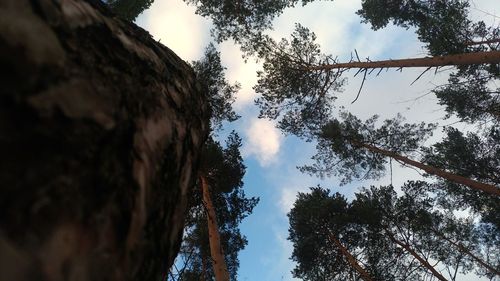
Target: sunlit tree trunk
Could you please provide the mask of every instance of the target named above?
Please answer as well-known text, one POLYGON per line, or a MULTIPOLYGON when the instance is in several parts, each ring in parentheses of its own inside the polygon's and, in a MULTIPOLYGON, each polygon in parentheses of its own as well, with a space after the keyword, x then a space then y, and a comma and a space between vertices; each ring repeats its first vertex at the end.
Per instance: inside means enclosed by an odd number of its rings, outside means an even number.
POLYGON ((489 63, 495 64, 496 63, 500 63, 500 51, 488 51, 484 52, 480 52, 457 54, 433 57, 416 58, 408 59, 383 60, 379 61, 370 61, 364 62, 356 61, 345 63, 339 63, 306 67, 305 69, 310 71, 315 70, 346 69, 356 68, 363 69, 390 68, 424 67, 436 67, 456 65, 471 65, 489 63))
POLYGON ((456 183, 465 185, 471 188, 485 192, 496 196, 500 196, 500 188, 493 185, 483 183, 448 172, 413 160, 393 152, 387 150, 381 149, 372 145, 353 140, 349 141, 354 145, 367 149, 372 152, 381 154, 385 156, 390 157, 394 159, 402 162, 406 164, 423 170, 429 174, 435 175, 456 183))
POLYGON ((367 281, 371 281, 373 280, 366 270, 362 267, 361 267, 357 261, 335 236, 336 235, 330 234, 330 238, 333 243, 337 246, 341 253, 346 259, 351 266, 353 268, 358 272, 363 280, 367 281))
POLYGON ((216 214, 215 211, 210 194, 209 187, 206 178, 202 175, 200 178, 203 195, 203 199, 205 204, 207 215, 207 219, 209 239, 210 249, 212 260, 215 277, 216 281, 229 281, 229 273, 225 261, 222 246, 221 248, 220 236, 216 218, 216 214))

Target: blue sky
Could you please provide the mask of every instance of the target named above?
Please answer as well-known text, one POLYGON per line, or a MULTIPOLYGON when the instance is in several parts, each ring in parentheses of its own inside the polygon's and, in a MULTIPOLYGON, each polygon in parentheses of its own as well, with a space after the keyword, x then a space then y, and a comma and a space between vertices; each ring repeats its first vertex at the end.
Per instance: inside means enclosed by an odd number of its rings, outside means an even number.
MULTIPOLYGON (((243 154, 247 171, 244 181, 246 193, 251 196, 260 196, 260 202, 253 214, 244 221, 241 228, 249 241, 247 248, 240 253, 240 267, 238 280, 258 281, 294 280, 290 272, 295 266, 290 259, 292 246, 286 239, 288 234, 288 220, 286 216, 292 205, 297 191, 307 191, 309 187, 319 184, 350 197, 360 186, 390 184, 392 179, 388 176, 376 182, 356 182, 340 187, 336 178, 321 180, 300 173, 295 167, 308 163, 315 150, 313 144, 304 142, 296 138, 282 135, 270 121, 257 118, 258 110, 252 102, 257 97, 252 88, 256 81, 255 71, 261 66, 251 60, 245 64, 237 47, 231 42, 225 42, 218 46, 222 53, 222 60, 227 69, 227 79, 241 83, 243 87, 234 106, 241 119, 230 125, 227 129, 235 129, 243 138, 243 154)), ((297 21, 315 32, 324 52, 336 55, 345 62, 356 48, 362 58, 379 59, 417 57, 425 56, 425 52, 413 31, 391 26, 380 31, 372 31, 368 25, 361 24, 355 12, 361 5, 359 0, 318 1, 305 6, 286 10, 274 23, 275 30, 268 32, 277 39, 288 36, 297 21)), ((428 73, 414 84, 409 86, 422 70, 405 70, 401 73, 394 71, 384 72, 378 77, 368 77, 359 101, 351 105, 360 84, 360 78, 350 77, 344 92, 338 95, 337 105, 344 105, 348 110, 362 118, 377 114, 384 118, 390 118, 400 111, 410 122, 439 122, 443 125, 450 124, 455 120, 442 120, 444 113, 432 95, 425 95, 429 90, 445 81, 447 73, 436 75, 428 73)), ((194 8, 186 5, 182 0, 156 0, 150 9, 138 18, 137 23, 186 61, 192 61, 200 58, 206 45, 210 42, 210 21, 194 14, 194 8)), ((500 18, 485 13, 500 15, 498 0, 472 0, 472 19, 483 19, 488 24, 499 24, 500 18)), ((420 178, 415 170, 394 167, 392 181, 395 186, 401 185, 405 180, 420 178)), ((458 128, 467 130, 467 126, 458 124, 458 128)), ((461 280, 478 280, 465 276, 461 280)), ((434 140, 440 137, 438 133, 434 140)))

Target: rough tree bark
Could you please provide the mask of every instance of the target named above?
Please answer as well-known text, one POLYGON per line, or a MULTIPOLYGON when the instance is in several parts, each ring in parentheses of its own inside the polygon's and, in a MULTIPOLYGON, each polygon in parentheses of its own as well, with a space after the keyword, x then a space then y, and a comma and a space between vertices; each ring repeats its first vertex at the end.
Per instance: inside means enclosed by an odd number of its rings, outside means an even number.
POLYGON ((97 0, 1 0, 0 5, 0 78, 0 280, 83 280, 160 280, 163 272, 167 272, 180 247, 188 191, 194 185, 200 149, 208 133, 208 112, 206 100, 191 68, 171 51, 151 38, 148 33, 134 25, 117 19, 97 0))

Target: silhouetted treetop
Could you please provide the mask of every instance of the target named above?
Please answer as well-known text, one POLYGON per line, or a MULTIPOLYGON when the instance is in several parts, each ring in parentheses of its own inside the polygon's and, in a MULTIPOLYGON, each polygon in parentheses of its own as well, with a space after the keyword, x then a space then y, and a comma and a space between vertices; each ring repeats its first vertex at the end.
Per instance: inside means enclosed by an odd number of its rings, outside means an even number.
POLYGON ((247 40, 251 34, 255 34, 267 29, 272 28, 272 22, 275 17, 282 13, 284 9, 294 6, 300 2, 304 5, 315 0, 264 0, 235 0, 237 1, 227 0, 218 1, 210 0, 183 0, 187 3, 196 6, 196 13, 202 16, 210 18, 214 26, 212 30, 212 34, 216 40, 220 42, 228 39, 232 39, 240 44, 243 40, 247 40))
POLYGON ((227 121, 231 122, 236 120, 240 117, 233 111, 232 104, 234 103, 236 96, 235 96, 240 89, 240 85, 238 83, 232 84, 225 79, 225 72, 226 68, 221 63, 220 53, 211 42, 206 48, 203 58, 201 60, 192 62, 193 69, 196 71, 197 78, 206 91, 211 111, 211 127, 214 132, 221 129, 223 121, 227 121))
POLYGON ((476 38, 484 38, 488 32, 483 22, 474 23, 468 19, 469 9, 469 1, 463 0, 412 0, 408 1, 404 0, 362 0, 362 9, 358 10, 357 14, 363 18, 363 22, 371 24, 372 28, 376 30, 385 27, 391 22, 396 25, 406 28, 415 27, 420 40, 426 44, 430 53, 432 56, 467 52, 472 45, 471 44, 476 38))
POLYGON ((105 0, 112 10, 122 18, 129 21, 134 21, 142 12, 150 7, 154 0, 105 0))

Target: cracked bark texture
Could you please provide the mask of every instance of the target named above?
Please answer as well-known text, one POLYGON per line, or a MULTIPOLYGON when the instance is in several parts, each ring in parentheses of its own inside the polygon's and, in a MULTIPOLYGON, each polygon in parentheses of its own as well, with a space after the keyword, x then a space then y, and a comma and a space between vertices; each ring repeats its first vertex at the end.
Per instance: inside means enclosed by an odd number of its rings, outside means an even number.
POLYGON ((207 136, 209 115, 206 100, 191 68, 171 51, 151 38, 148 33, 135 25, 116 19, 99 0, 1 0, 0 5, 0 180, 0 280, 55 280, 160 280, 173 262, 180 245, 187 197, 195 179, 200 149, 207 136))

